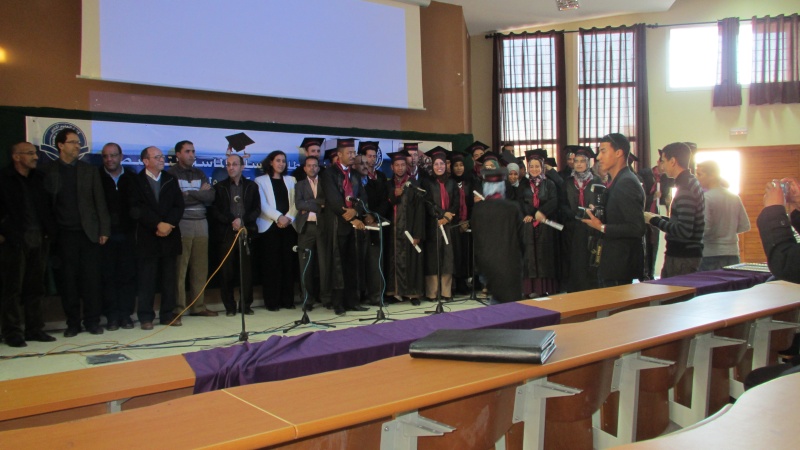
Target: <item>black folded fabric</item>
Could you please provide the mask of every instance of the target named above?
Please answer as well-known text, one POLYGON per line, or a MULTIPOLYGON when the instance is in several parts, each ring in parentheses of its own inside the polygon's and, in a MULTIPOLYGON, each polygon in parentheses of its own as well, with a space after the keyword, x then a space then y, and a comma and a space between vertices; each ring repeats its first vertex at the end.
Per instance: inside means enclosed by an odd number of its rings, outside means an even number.
POLYGON ((493 329, 459 330, 442 329, 412 343, 410 347, 410 353, 411 357, 427 358, 450 359, 481 362, 505 362, 543 364, 556 348, 555 341, 555 332, 550 330, 525 330, 493 329))

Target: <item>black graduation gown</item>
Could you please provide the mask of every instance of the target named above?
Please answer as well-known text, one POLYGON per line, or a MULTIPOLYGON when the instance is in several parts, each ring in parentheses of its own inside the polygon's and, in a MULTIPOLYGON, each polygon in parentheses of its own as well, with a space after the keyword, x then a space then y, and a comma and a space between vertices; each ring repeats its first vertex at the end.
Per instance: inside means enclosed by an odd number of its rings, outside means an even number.
POLYGON ((489 199, 475 204, 471 221, 475 250, 476 271, 486 277, 487 287, 494 299, 502 303, 517 301, 522 298, 522 233, 523 223, 519 203, 504 199, 489 199))
MULTIPOLYGON (((558 247, 558 243, 555 229, 544 224, 534 227, 532 223, 525 223, 523 229, 523 237, 525 248, 524 266, 523 270, 525 278, 556 278, 558 274, 556 263, 556 254, 558 247)), ((534 207, 532 202, 533 196, 530 179, 527 184, 521 184, 519 192, 519 200, 521 205, 523 216, 534 216, 536 212, 540 211, 551 220, 557 216, 558 204, 557 187, 548 179, 544 179, 540 185, 539 198, 539 208, 534 207)))
POLYGON ((449 198, 448 208, 443 212, 440 207, 441 203, 441 197, 439 183, 436 179, 425 179, 422 184, 423 188, 427 191, 426 198, 426 239, 423 253, 425 261, 425 275, 454 274, 454 262, 453 243, 458 233, 451 225, 458 223, 457 219, 459 207, 459 194, 456 182, 448 178, 443 182, 449 198), (444 212, 450 212, 454 214, 453 221, 443 226, 449 243, 446 245, 438 225, 438 220, 444 217, 444 212), (439 258, 438 265, 439 272, 437 274, 437 254, 439 258), (437 253, 437 241, 439 249, 437 253))
MULTIPOLYGON (((423 259, 422 254, 418 253, 407 238, 405 231, 409 232, 413 238, 420 239, 420 247, 423 247, 425 239, 425 211, 423 197, 414 189, 406 188, 400 197, 395 196, 394 178, 390 178, 387 182, 388 197, 390 206, 391 234, 389 249, 387 253, 390 262, 387 279, 387 293, 392 295, 420 297, 424 295, 423 259)), ((419 186, 419 181, 411 181, 412 185, 419 186)))
MULTIPOLYGON (((452 241, 454 258, 454 277, 467 277, 472 275, 471 267, 472 263, 472 257, 470 249, 470 245, 471 233, 462 230, 461 227, 454 227, 454 237, 452 241)), ((456 198, 450 200, 460 203, 460 196, 463 191, 466 208, 466 220, 470 219, 474 200, 471 181, 464 175, 461 179, 451 178, 456 185, 456 198)), ((459 213, 453 221, 453 224, 461 222, 462 211, 459 206, 459 213)), ((471 228, 468 223, 467 228, 471 228)))
MULTIPOLYGON (((563 211, 561 216, 565 227, 562 233, 562 240, 566 245, 566 252, 568 264, 567 281, 567 292, 575 292, 597 288, 597 267, 591 265, 592 251, 595 250, 599 232, 590 227, 576 218, 579 212, 579 190, 576 186, 574 178, 570 176, 565 183, 565 189, 569 208, 563 211)), ((594 176, 588 182, 584 190, 584 207, 596 203, 595 197, 591 190, 591 184, 602 184, 598 176, 594 176)))

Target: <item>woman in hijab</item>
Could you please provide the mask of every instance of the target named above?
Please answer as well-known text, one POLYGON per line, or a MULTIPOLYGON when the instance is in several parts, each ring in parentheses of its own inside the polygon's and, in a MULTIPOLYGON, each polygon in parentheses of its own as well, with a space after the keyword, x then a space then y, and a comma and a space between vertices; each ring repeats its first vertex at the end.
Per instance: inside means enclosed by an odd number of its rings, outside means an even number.
POLYGON ((445 300, 452 300, 451 288, 454 270, 453 241, 457 234, 451 224, 455 224, 459 213, 460 196, 456 182, 452 180, 446 172, 447 150, 438 146, 425 153, 432 161, 432 176, 423 180, 422 184, 426 192, 426 237, 424 253, 425 257, 425 286, 426 298, 431 301, 436 301, 439 295, 445 300), (441 293, 438 289, 441 284, 441 293))
POLYGON ((457 152, 451 152, 450 157, 452 174, 450 178, 457 185, 457 200, 459 204, 458 214, 454 223, 462 224, 455 228, 453 243, 454 263, 455 293, 461 295, 469 294, 470 290, 467 284, 467 279, 472 276, 472 259, 470 239, 472 234, 467 232, 470 227, 469 220, 473 202, 473 189, 472 180, 466 172, 465 155, 457 152))

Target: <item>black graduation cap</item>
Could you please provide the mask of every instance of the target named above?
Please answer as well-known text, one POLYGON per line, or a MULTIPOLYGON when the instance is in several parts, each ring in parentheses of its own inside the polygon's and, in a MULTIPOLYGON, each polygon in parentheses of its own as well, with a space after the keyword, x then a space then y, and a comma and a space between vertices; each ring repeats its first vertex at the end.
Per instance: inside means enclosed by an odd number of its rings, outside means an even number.
POLYGON ((326 150, 324 153, 324 159, 328 160, 333 161, 334 156, 337 154, 338 150, 337 148, 333 148, 326 150))
POLYGON ((244 150, 246 146, 255 143, 252 139, 243 132, 242 132, 231 135, 225 137, 229 143, 229 146, 236 151, 240 151, 244 150))
POLYGON ((468 146, 465 150, 465 152, 471 155, 475 152, 474 151, 479 149, 485 151, 491 148, 487 145, 479 141, 474 141, 473 143, 468 146))
POLYGON ((574 152, 575 156, 582 155, 588 158, 589 159, 595 158, 596 156, 592 149, 589 147, 580 147, 574 152))
POLYGON ((325 140, 325 138, 321 137, 305 137, 302 142, 300 146, 301 147, 305 149, 306 149, 310 146, 314 145, 319 146, 321 147, 325 140))
POLYGON ((631 153, 629 153, 628 158, 628 164, 632 164, 634 162, 638 162, 639 160, 639 159, 635 154, 631 153))
POLYGON ((336 149, 343 148, 355 147, 355 138, 338 138, 337 140, 337 144, 336 149))
POLYGON ((437 146, 432 149, 424 153, 433 160, 438 159, 447 160, 449 151, 441 146, 437 146))
POLYGON ((486 161, 491 160, 499 161, 499 158, 497 154, 493 152, 485 152, 481 157, 477 159, 477 163, 484 164, 486 161))
POLYGON ((684 142, 684 144, 688 146, 690 150, 692 155, 697 152, 697 144, 693 142, 684 142))
POLYGON ((460 152, 456 151, 451 151, 448 156, 451 162, 452 163, 459 162, 464 162, 466 158, 466 155, 460 152))
POLYGON ((400 150, 400 151, 389 153, 387 153, 387 155, 392 162, 399 160, 401 160, 405 161, 407 157, 410 157, 409 153, 405 150, 400 150))
POLYGON ((516 163, 517 161, 516 157, 509 151, 504 149, 501 155, 501 164, 502 162, 504 166, 505 165, 512 163, 516 163))
POLYGON ((403 143, 403 150, 406 151, 418 151, 419 149, 419 142, 406 142, 408 143, 403 143))
POLYGON ((485 182, 501 182, 506 180, 508 172, 506 168, 501 167, 494 169, 481 169, 481 176, 485 182))
POLYGON ((373 150, 377 151, 379 147, 379 141, 359 141, 358 152, 359 155, 365 155, 367 150, 373 150))
POLYGON ((569 144, 571 145, 566 145, 562 150, 563 155, 567 155, 570 153, 576 154, 579 149, 583 148, 582 146, 569 144))
POLYGON ((557 162, 555 158, 549 157, 544 160, 544 162, 545 164, 550 166, 553 167, 557 167, 557 162))
POLYGON ((547 150, 541 149, 527 150, 525 154, 526 161, 530 161, 532 159, 538 159, 544 161, 548 157, 547 150))
POLYGON ((517 157, 515 162, 519 165, 521 166, 519 167, 524 167, 525 165, 525 158, 521 156, 519 157, 517 157))

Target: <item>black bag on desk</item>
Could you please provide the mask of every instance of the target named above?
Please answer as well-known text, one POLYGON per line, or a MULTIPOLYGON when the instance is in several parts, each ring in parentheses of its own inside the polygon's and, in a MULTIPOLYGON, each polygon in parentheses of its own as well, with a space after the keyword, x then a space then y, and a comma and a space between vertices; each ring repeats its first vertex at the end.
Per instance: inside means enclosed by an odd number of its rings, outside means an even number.
POLYGON ((453 330, 443 329, 434 332, 426 337, 413 342, 410 347, 410 353, 411 357, 448 359, 483 362, 505 362, 539 364, 543 364, 556 348, 555 341, 555 332, 548 330, 479 329, 475 330, 453 330))

